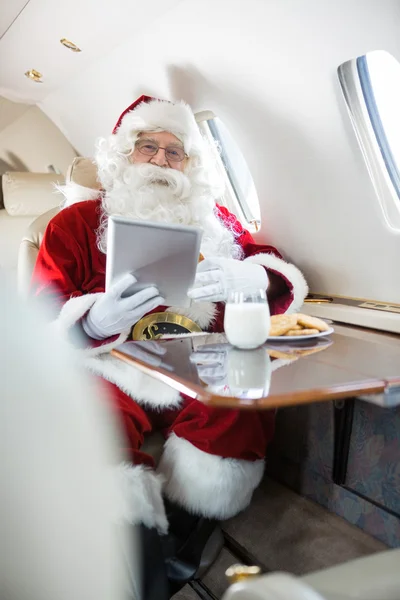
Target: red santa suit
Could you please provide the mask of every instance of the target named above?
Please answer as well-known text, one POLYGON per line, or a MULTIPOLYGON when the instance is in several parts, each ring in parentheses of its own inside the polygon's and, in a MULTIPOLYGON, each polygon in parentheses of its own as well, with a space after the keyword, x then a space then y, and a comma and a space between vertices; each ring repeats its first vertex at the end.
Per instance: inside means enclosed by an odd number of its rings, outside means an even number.
MULTIPOLYGON (((144 522, 149 526, 155 525, 162 530, 167 527, 157 497, 162 493, 192 513, 218 519, 231 517, 248 505, 254 490, 262 478, 266 448, 273 435, 274 415, 272 411, 265 412, 210 408, 195 400, 183 396, 176 391, 110 355, 110 350, 127 339, 126 333, 101 342, 91 341, 86 349, 76 350, 82 354, 82 363, 94 374, 102 378, 114 407, 121 419, 125 433, 127 463, 123 468, 130 481, 129 488, 135 508, 131 507, 128 518, 133 522, 144 522), (155 429, 162 431, 166 439, 163 455, 157 469, 160 479, 152 472, 153 458, 141 450, 145 434, 155 429), (138 497, 151 486, 152 490, 145 501, 138 497), (153 511, 145 505, 153 502, 153 511)), ((57 322, 60 331, 66 333, 78 323, 105 290, 106 255, 98 249, 96 233, 100 225, 101 200, 87 200, 65 208, 51 220, 45 233, 34 272, 32 285, 36 295, 50 299, 61 307, 57 322)), ((261 265, 282 279, 282 293, 270 302, 271 314, 298 311, 307 292, 307 286, 301 272, 294 266, 284 261, 278 251, 270 246, 256 244, 251 235, 225 207, 217 207, 218 216, 223 223, 235 232, 236 242, 243 249, 243 260, 261 265)), ((167 310, 185 315, 197 323, 204 331, 223 332, 224 304, 192 303, 191 308, 157 307, 156 312, 167 310)))

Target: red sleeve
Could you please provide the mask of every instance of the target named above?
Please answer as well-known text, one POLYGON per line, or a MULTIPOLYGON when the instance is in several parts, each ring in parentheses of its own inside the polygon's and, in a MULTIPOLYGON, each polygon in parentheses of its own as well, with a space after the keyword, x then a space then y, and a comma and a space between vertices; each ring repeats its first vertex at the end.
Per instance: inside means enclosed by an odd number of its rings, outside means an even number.
POLYGON ((59 308, 70 298, 82 295, 81 284, 83 276, 83 266, 79 247, 73 236, 65 231, 56 223, 52 220, 47 226, 38 255, 31 282, 31 289, 35 295, 48 299, 59 308))
MULTIPOLYGON (((63 223, 62 217, 53 219, 48 225, 39 251, 31 282, 31 289, 34 295, 44 300, 51 318, 56 318, 64 304, 70 299, 85 295, 84 282, 86 270, 86 265, 83 255, 82 250, 71 231, 66 230, 62 227, 63 223)), ((90 346, 97 347, 103 345, 118 337, 113 336, 105 340, 90 340, 90 346)), ((79 324, 80 337, 84 336, 87 344, 87 339, 79 324)))
POLYGON ((257 244, 249 231, 245 229, 236 216, 225 207, 217 205, 217 214, 225 226, 233 231, 236 237, 236 241, 242 248, 244 252, 245 258, 258 253, 267 253, 272 254, 282 259, 282 257, 278 250, 274 246, 257 244))

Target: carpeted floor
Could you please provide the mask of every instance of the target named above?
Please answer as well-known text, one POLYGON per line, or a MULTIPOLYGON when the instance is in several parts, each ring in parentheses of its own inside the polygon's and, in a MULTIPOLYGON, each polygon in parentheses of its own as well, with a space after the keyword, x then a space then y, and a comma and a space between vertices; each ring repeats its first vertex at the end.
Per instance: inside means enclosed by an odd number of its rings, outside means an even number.
POLYGON ((245 551, 251 555, 264 571, 287 571, 297 575, 301 575, 330 566, 386 549, 384 544, 317 504, 300 496, 276 482, 266 478, 256 492, 251 505, 245 512, 222 524, 223 530, 227 535, 230 549, 225 547, 217 560, 202 580, 203 589, 198 593, 188 585, 174 596, 174 600, 199 600, 199 598, 221 598, 227 586, 224 572, 233 563, 242 562, 234 555, 235 550, 245 551))

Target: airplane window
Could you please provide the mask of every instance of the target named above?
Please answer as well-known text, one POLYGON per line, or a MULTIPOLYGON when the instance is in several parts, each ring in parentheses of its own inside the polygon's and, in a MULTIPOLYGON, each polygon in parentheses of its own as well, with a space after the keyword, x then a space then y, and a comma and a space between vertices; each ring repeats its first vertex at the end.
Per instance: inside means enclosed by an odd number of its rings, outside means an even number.
POLYGON ((215 149, 215 154, 220 172, 225 180, 226 190, 222 202, 229 209, 234 212, 246 227, 253 232, 260 230, 261 222, 260 207, 257 192, 247 163, 237 144, 224 123, 210 111, 204 111, 196 114, 196 119, 203 134, 212 142, 211 147, 215 149))
POLYGON ((373 51, 341 65, 338 70, 339 78, 355 129, 373 182, 387 221, 391 227, 400 228, 400 120, 399 116, 400 98, 400 64, 392 55, 385 51, 373 51))
POLYGON ((386 52, 372 52, 367 55, 362 56, 357 59, 357 66, 364 97, 371 122, 384 160, 390 177, 398 195, 400 198, 400 179, 399 175, 400 157, 400 121, 399 117, 400 95, 400 63, 392 56, 386 52))

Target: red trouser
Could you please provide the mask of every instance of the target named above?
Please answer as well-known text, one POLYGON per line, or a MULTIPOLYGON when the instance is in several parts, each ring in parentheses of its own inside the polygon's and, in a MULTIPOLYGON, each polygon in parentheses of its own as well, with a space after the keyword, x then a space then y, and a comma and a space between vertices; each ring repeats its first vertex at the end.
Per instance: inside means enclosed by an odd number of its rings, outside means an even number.
POLYGON ((146 434, 152 431, 161 431, 166 438, 172 433, 186 440, 199 449, 209 454, 227 458, 232 458, 253 461, 265 458, 267 445, 273 438, 275 411, 256 411, 214 408, 205 405, 198 401, 184 396, 180 408, 157 410, 144 409, 115 385, 103 379, 101 380, 120 418, 126 435, 124 447, 126 458, 136 464, 144 464, 154 467, 154 459, 140 450, 146 434))

